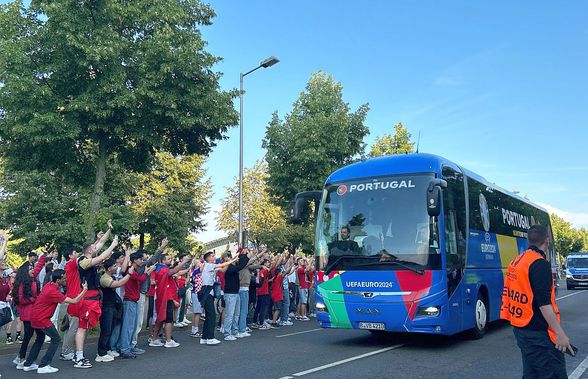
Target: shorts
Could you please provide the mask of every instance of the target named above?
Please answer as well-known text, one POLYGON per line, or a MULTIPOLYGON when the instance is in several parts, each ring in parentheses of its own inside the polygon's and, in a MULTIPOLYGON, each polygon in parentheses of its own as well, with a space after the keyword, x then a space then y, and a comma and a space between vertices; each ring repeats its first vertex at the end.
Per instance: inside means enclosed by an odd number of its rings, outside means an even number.
POLYGON ((91 300, 83 299, 78 303, 79 305, 78 309, 79 315, 79 329, 91 329, 98 326, 100 319, 101 313, 102 313, 99 300, 91 300))
POLYGON ((299 304, 306 304, 308 301, 308 288, 299 288, 299 304))
POLYGON ((175 310, 174 301, 172 300, 168 300, 166 306, 166 318, 164 322, 167 323, 173 323, 174 321, 174 308, 175 310))
POLYGON ((283 302, 281 299, 280 301, 274 302, 273 305, 272 310, 275 311, 279 311, 281 312, 283 306, 283 302))
POLYGON ((202 307, 198 299, 198 297, 197 293, 192 293, 192 305, 191 309, 193 314, 201 314, 202 312, 202 307))

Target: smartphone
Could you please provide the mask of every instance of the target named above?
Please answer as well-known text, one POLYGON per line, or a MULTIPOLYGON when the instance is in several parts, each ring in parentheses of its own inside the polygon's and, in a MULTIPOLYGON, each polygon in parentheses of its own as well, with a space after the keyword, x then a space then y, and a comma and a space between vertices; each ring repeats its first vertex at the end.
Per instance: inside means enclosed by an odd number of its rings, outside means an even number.
POLYGON ((573 355, 569 350, 570 349, 566 349, 565 352, 567 354, 571 356, 576 356, 579 349, 573 345, 571 343, 570 345, 573 351, 573 355))

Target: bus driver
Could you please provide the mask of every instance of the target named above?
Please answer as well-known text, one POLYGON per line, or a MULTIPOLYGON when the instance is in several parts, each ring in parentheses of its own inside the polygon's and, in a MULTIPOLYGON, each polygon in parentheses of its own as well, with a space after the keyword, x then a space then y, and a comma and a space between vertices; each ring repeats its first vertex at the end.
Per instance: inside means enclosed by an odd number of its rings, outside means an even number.
POLYGON ((342 226, 340 230, 340 240, 334 241, 328 244, 329 250, 331 255, 351 255, 360 253, 360 248, 357 242, 350 239, 350 230, 349 226, 342 226))

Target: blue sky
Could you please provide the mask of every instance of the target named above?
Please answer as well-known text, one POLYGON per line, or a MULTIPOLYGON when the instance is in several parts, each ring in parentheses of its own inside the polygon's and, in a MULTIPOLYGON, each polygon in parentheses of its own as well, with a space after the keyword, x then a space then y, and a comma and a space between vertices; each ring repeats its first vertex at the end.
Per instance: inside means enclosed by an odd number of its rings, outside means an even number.
MULTIPOLYGON (((583 1, 550 2, 470 1, 306 1, 215 1, 211 3, 217 14, 214 24, 201 30, 211 52, 225 59, 214 68, 223 74, 221 87, 227 90, 239 87, 239 73, 254 67, 267 56, 275 55, 282 61, 269 69, 259 70, 245 78, 245 166, 250 167, 264 155, 261 142, 272 112, 277 110, 282 117, 288 112, 313 72, 324 70, 343 84, 344 98, 354 110, 367 101, 371 108, 366 121, 371 133, 365 140, 370 145, 376 136, 391 132, 394 124, 402 121, 415 138, 421 132, 420 151, 442 155, 474 171, 508 190, 516 190, 565 217, 576 226, 588 227, 588 47, 588 3, 583 1)), ((207 231, 198 235, 199 240, 206 241, 224 235, 216 230, 215 211, 238 174, 239 128, 233 128, 210 156, 207 165, 214 189, 207 231)))
MULTIPOLYGON (((264 155, 261 143, 266 126, 274 109, 282 116, 288 112, 313 72, 321 70, 331 74, 343 84, 344 98, 354 109, 367 101, 371 108, 366 121, 371 133, 366 142, 371 145, 375 137, 391 131, 394 124, 402 121, 415 138, 421 132, 420 150, 447 157, 509 190, 516 190, 562 215, 577 226, 588 226, 588 157, 585 146, 588 137, 588 2, 507 2, 311 1, 280 2, 269 1, 215 1, 211 3, 218 15, 213 25, 202 30, 209 51, 225 59, 216 68, 225 74, 220 82, 224 89, 238 88, 239 73, 254 67, 267 56, 276 55, 282 62, 245 78, 245 167, 251 166, 264 155)), ((211 208, 216 211, 228 185, 232 185, 238 173, 238 128, 234 128, 211 155, 207 165, 215 187, 211 208)), ((209 230, 198 237, 205 241, 223 234, 215 231, 214 211, 208 216, 209 230)))

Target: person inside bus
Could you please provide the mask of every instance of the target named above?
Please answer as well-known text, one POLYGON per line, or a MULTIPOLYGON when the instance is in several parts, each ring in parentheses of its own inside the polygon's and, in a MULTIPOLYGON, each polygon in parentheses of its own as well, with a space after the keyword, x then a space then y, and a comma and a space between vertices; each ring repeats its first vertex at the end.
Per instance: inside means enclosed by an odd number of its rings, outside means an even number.
POLYGON ((361 251, 359 246, 357 242, 352 240, 350 236, 351 231, 349 226, 342 226, 340 230, 340 240, 334 241, 328 244, 328 247, 331 255, 350 255, 359 254, 361 251))

